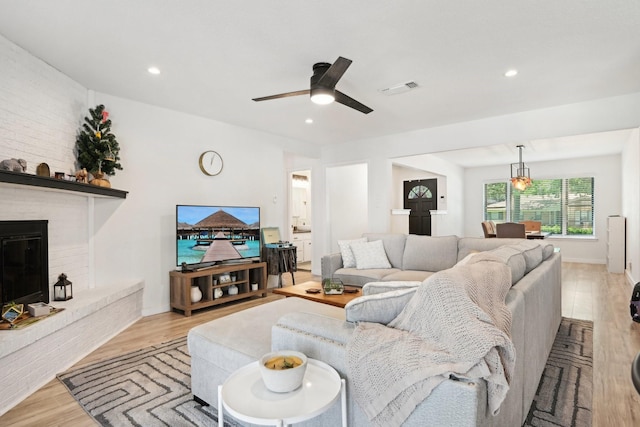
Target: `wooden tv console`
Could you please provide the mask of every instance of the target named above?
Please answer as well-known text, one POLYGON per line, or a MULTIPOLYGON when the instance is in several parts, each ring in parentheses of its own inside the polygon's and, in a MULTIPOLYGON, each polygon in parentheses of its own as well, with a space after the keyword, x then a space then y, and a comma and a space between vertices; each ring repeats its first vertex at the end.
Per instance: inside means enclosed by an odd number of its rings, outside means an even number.
POLYGON ((190 316, 192 311, 229 302, 254 296, 267 297, 267 275, 265 262, 254 263, 232 264, 215 266, 191 272, 170 271, 170 302, 172 310, 178 310, 183 311, 185 316, 190 316), (202 298, 199 302, 191 303, 191 286, 198 286, 202 294, 202 298), (227 288, 234 284, 238 289, 238 293, 230 296, 227 288), (221 277, 235 275, 236 280, 221 283, 221 277), (215 291, 218 287, 223 291, 223 295, 217 298, 215 296, 215 291), (258 284, 258 290, 251 290, 251 284, 258 284))

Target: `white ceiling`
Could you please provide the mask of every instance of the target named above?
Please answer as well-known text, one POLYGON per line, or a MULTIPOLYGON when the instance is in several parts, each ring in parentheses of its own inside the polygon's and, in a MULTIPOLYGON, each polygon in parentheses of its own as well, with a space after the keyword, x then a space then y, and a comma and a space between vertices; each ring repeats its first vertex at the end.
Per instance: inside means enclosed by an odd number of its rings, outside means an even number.
POLYGON ((179 0, 3 0, 0 4, 0 33, 88 88, 105 93, 317 144, 338 143, 494 116, 636 92, 640 92, 640 0, 518 0, 453 1, 399 0, 304 0, 179 0), (304 96, 255 103, 251 98, 307 88, 314 62, 333 62, 339 55, 354 60, 336 88, 374 109, 368 116, 338 104, 317 106, 304 96), (419 89, 392 96, 383 95, 378 90, 409 81, 418 82, 419 89), (520 70, 516 78, 504 78, 504 72, 512 67, 520 70), (160 68, 162 74, 153 77, 146 70, 151 64, 160 68), (314 118, 314 124, 304 124, 305 118, 314 118))
MULTIPOLYGON (((532 163, 553 160, 560 160, 618 154, 622 152, 625 144, 630 140, 633 129, 620 130, 559 138, 544 139, 522 142, 523 148, 522 152, 523 162, 528 165, 532 163)), ((503 144, 469 149, 447 151, 433 154, 438 157, 463 167, 477 167, 501 165, 508 165, 519 161, 519 153, 518 144, 503 144)), ((395 161, 401 164, 402 160, 395 161)))

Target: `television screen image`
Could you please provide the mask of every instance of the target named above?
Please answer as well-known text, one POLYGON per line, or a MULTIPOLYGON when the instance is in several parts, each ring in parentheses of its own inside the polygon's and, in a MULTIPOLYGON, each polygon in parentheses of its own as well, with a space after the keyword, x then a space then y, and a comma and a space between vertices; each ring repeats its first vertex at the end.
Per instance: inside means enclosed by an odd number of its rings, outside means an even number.
POLYGON ((251 261, 260 257, 260 207, 180 205, 176 205, 176 265, 212 265, 218 263, 251 261))

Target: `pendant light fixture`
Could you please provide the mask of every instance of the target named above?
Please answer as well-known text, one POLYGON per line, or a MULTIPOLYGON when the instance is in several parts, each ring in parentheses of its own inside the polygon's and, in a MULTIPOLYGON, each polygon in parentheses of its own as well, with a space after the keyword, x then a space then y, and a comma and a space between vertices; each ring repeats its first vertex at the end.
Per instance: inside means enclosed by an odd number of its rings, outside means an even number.
POLYGON ((519 163, 511 163, 511 182, 514 188, 518 190, 523 191, 527 189, 531 184, 530 172, 529 168, 524 165, 522 158, 522 149, 525 147, 522 145, 518 145, 517 147, 519 150, 519 163))

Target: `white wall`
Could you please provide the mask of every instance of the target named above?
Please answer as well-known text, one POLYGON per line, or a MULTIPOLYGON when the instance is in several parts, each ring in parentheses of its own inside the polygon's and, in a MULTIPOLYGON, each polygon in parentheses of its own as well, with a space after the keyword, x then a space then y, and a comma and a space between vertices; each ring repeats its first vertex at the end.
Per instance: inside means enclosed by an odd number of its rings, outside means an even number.
MULTIPOLYGON (((48 163, 51 173, 57 171, 70 173, 75 170, 73 148, 75 144, 75 134, 78 124, 85 114, 87 93, 83 87, 0 36, 0 120, 0 160, 11 158, 21 158, 27 160, 27 173, 34 174, 39 163, 48 163)), ((91 199, 86 196, 57 192, 44 192, 32 187, 9 185, 0 185, 0 198, 3 202, 0 211, 0 220, 25 220, 48 219, 49 257, 49 290, 63 271, 73 283, 74 290, 82 290, 90 285, 89 219, 86 214, 91 199)))
MULTIPOLYGON (((616 155, 548 162, 526 163, 531 171, 532 179, 565 178, 591 176, 595 177, 594 200, 594 225, 595 239, 573 238, 550 238, 549 241, 561 249, 563 261, 567 261, 591 263, 606 263, 606 239, 607 235, 606 226, 606 218, 610 215, 620 215, 622 211, 622 202, 620 189, 621 183, 621 155, 616 155)), ((466 205, 466 210, 464 230, 466 236, 482 237, 481 221, 483 221, 483 199, 484 183, 499 180, 505 180, 510 174, 509 165, 498 166, 466 169, 464 190, 466 205)))
MULTIPOLYGON (((372 169, 368 185, 371 192, 389 185, 391 171, 383 166, 392 159, 437 152, 499 144, 515 144, 534 139, 550 138, 586 134, 622 129, 634 128, 640 126, 640 93, 632 94, 511 114, 433 128, 357 141, 347 144, 332 145, 323 149, 321 161, 324 167, 339 162, 350 162, 367 161, 372 169)), ((388 195, 388 201, 378 199, 375 205, 370 202, 370 206, 375 212, 370 211, 369 224, 370 231, 381 231, 388 227, 393 195, 383 190, 379 195, 388 195)), ((454 190, 448 188, 448 210, 452 209, 454 190)), ((607 189, 608 192, 619 192, 619 186, 607 189)), ((315 228, 318 233, 326 231, 320 227, 315 228)), ((333 196, 327 193, 326 197, 329 201, 333 196)), ((465 200, 464 205, 468 207, 470 203, 465 200)), ((629 237, 638 240, 635 236, 629 237)))
POLYGON ((622 203, 622 213, 626 218, 626 234, 627 238, 626 249, 626 272, 631 283, 637 283, 640 279, 640 239, 636 236, 640 236, 640 169, 638 165, 640 165, 640 132, 637 128, 631 136, 627 143, 622 155, 622 179, 621 188, 623 200, 622 203))
POLYGON ((112 178, 112 186, 130 191, 126 202, 117 207, 110 201, 103 202, 111 207, 109 216, 101 219, 95 240, 96 254, 96 275, 126 279, 132 274, 144 277, 146 281, 143 314, 165 311, 169 308, 169 271, 175 267, 175 205, 180 204, 255 206, 261 207, 261 226, 286 228, 288 224, 288 193, 289 181, 284 171, 283 139, 275 136, 103 94, 96 94, 96 99, 107 106, 121 149, 121 156, 124 169, 112 178), (200 171, 197 163, 200 153, 209 149, 217 151, 225 161, 222 174, 212 177, 206 176, 200 171))
POLYGON ((326 184, 327 194, 332 194, 333 196, 327 206, 328 216, 327 221, 329 228, 328 237, 329 251, 323 253, 331 253, 339 251, 337 240, 359 238, 364 233, 369 231, 368 224, 369 217, 367 185, 368 169, 367 164, 355 164, 326 168, 326 184))

